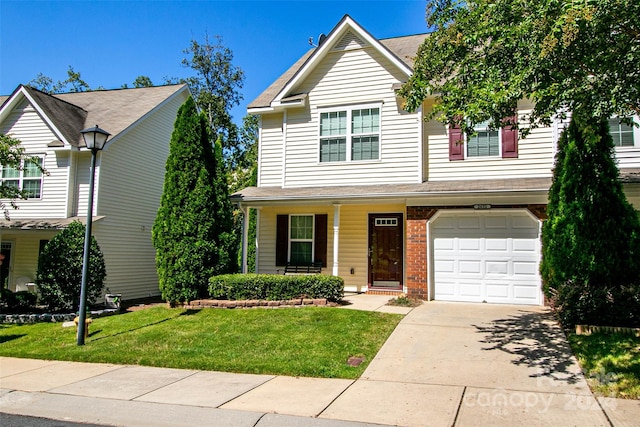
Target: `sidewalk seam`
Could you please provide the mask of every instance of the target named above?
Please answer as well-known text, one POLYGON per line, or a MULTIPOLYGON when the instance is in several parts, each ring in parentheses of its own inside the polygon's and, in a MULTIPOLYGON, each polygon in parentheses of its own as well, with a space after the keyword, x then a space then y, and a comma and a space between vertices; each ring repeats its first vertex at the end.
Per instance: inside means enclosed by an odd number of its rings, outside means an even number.
POLYGON ((467 387, 465 385, 464 387, 461 396, 459 404, 451 426, 453 427, 456 425, 460 411, 463 402, 467 387))

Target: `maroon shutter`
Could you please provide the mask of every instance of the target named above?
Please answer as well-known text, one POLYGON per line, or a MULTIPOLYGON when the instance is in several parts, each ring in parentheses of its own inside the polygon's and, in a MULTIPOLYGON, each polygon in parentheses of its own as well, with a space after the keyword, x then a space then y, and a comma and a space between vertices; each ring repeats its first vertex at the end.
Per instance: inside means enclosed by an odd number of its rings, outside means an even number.
POLYGON ((518 158, 518 131, 515 125, 518 119, 517 114, 506 119, 507 124, 502 128, 502 158, 518 158))
POLYGON ((289 223, 289 215, 277 215, 276 245, 276 266, 286 266, 288 259, 288 245, 289 223))
POLYGON ((327 266, 327 231, 328 215, 326 214, 315 214, 315 230, 314 241, 315 245, 314 254, 314 262, 322 262, 322 268, 327 266))
POLYGON ((459 126, 449 126, 449 160, 464 160, 464 136, 459 126))

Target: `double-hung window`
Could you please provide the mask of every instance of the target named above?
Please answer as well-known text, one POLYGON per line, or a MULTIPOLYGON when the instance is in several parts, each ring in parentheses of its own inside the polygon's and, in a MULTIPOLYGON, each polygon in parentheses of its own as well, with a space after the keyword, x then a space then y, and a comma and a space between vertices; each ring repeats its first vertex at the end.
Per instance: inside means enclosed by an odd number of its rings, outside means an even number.
POLYGON ((616 118, 610 118, 608 122, 609 123, 610 133, 613 139, 614 145, 617 147, 626 147, 635 145, 634 136, 635 130, 635 126, 621 122, 621 118, 614 117, 616 118))
POLYGON ((367 160, 378 160, 380 156, 380 107, 359 107, 351 109, 324 111, 320 113, 320 162, 356 161, 367 160))
POLYGON ((2 166, 1 180, 5 186, 12 187, 27 192, 27 198, 32 199, 41 198, 43 175, 42 171, 43 159, 39 157, 33 157, 32 161, 24 160, 21 168, 16 168, 8 166, 2 166))
POLYGON ((499 130, 491 130, 489 127, 489 121, 485 121, 477 124, 474 127, 475 134, 468 138, 467 145, 467 157, 475 157, 500 156, 500 149, 499 130))
POLYGON ((290 218, 290 262, 294 265, 308 265, 312 263, 313 259, 314 215, 291 215, 290 218))

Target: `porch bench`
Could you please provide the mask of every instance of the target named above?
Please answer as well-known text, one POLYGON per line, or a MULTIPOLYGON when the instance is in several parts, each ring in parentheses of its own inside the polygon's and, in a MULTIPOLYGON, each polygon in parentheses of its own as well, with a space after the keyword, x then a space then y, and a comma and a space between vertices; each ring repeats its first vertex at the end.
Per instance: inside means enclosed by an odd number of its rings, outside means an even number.
POLYGON ((305 265, 287 263, 284 271, 284 275, 301 274, 321 274, 322 263, 321 261, 317 261, 310 264, 303 264, 305 265))

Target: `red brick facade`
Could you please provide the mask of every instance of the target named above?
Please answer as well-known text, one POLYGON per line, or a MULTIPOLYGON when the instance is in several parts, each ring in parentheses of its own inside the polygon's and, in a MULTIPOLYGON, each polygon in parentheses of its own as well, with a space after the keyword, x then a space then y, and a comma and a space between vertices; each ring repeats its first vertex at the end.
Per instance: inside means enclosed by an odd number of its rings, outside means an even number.
POLYGON ((408 296, 425 300, 428 300, 427 277, 427 220, 433 216, 437 211, 437 209, 426 207, 419 207, 407 206, 406 236, 406 284, 408 296))

